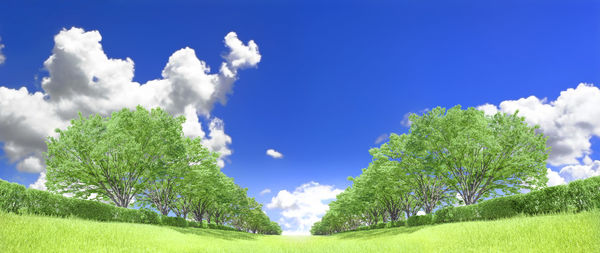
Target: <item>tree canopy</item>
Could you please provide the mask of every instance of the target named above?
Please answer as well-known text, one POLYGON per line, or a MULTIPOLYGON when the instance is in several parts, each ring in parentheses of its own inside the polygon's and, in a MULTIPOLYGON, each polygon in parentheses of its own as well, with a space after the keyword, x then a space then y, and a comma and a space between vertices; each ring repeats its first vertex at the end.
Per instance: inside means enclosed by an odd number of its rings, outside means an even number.
POLYGON ((411 124, 407 134, 391 134, 388 142, 369 151, 373 158, 370 164, 358 177, 350 178, 354 184, 330 203, 330 208, 321 221, 316 223, 310 231, 314 234, 328 234, 353 229, 359 226, 403 219, 416 214, 420 210, 429 213, 443 205, 452 205, 457 201, 456 196, 460 196, 460 202, 466 205, 471 205, 482 199, 499 195, 517 194, 523 189, 538 189, 546 186, 546 162, 549 152, 546 142, 547 138, 537 130, 538 126, 529 126, 523 117, 519 117, 517 111, 513 114, 499 113, 489 116, 474 108, 463 109, 459 105, 448 110, 438 107, 421 116, 414 114, 409 117, 411 124))
POLYGON ((184 116, 174 117, 160 108, 156 108, 149 111, 139 106, 134 110, 124 109, 105 117, 94 115, 85 118, 80 114, 65 130, 57 129, 58 137, 49 137, 47 143, 47 180, 46 185, 49 191, 74 197, 108 202, 121 207, 127 207, 135 200, 136 206, 153 208, 163 215, 173 214, 184 219, 192 218, 197 221, 218 225, 228 225, 240 230, 257 233, 281 234, 281 227, 269 219, 255 200, 247 196, 247 190, 238 186, 233 179, 225 175, 217 164, 218 153, 212 152, 202 145, 202 139, 192 139, 184 136, 181 125, 185 120, 184 116))

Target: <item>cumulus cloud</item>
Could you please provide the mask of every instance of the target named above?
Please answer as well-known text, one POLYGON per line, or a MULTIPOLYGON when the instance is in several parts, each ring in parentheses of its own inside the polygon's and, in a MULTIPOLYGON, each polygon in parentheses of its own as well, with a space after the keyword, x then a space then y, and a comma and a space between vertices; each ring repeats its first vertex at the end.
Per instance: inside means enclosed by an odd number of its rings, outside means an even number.
POLYGON ((277 195, 272 198, 271 202, 267 204, 267 208, 272 209, 280 209, 282 217, 281 224, 290 224, 283 233, 287 235, 298 234, 306 235, 310 233, 311 226, 316 222, 325 214, 329 207, 324 201, 333 200, 340 193, 344 191, 329 185, 320 185, 319 183, 311 181, 298 187, 292 192, 285 190, 279 191, 277 195))
POLYGON ((548 138, 548 145, 552 148, 548 162, 555 166, 568 165, 561 169, 559 173, 549 170, 548 172, 549 184, 560 184, 575 179, 585 178, 591 176, 598 175, 598 165, 600 161, 594 161, 588 156, 592 153, 591 142, 592 136, 600 137, 600 89, 590 84, 581 83, 575 88, 570 88, 561 92, 556 100, 550 101, 546 98, 541 99, 534 96, 512 100, 503 101, 497 106, 490 104, 479 105, 478 109, 483 110, 486 114, 491 115, 497 112, 513 113, 518 110, 520 115, 525 117, 527 122, 532 125, 539 125, 541 130, 548 138))
POLYGON ((498 112, 498 108, 494 105, 486 103, 487 104, 482 105, 477 107, 478 110, 485 111, 483 112, 487 115, 494 115, 498 112))
POLYGON ((520 115, 526 117, 526 121, 533 125, 539 125, 543 133, 549 137, 548 144, 552 149, 549 159, 549 163, 554 165, 577 164, 579 159, 587 155, 591 154, 591 143, 590 141, 593 136, 600 136, 600 89, 592 85, 586 84, 579 84, 575 89, 571 88, 561 92, 559 97, 555 100, 549 102, 546 98, 540 99, 534 96, 513 100, 504 101, 500 103, 499 108, 489 104, 478 107, 488 113, 492 113, 498 111, 509 113, 513 113, 518 110, 520 115))
POLYGON ((29 188, 41 190, 47 190, 45 183, 46 183, 46 173, 41 171, 40 176, 34 183, 29 185, 29 188))
POLYGON ((271 193, 271 189, 267 188, 263 190, 260 192, 260 195, 264 195, 270 193, 271 193))
POLYGON ((596 176, 600 176, 600 161, 596 160, 588 164, 572 165, 566 166, 560 169, 560 174, 565 178, 570 181, 572 180, 583 179, 590 177, 596 176))
POLYGON ((273 149, 268 149, 266 152, 267 155, 272 157, 273 158, 278 159, 283 158, 283 154, 273 149))
POLYGON ((225 103, 227 94, 231 93, 233 84, 237 79, 239 69, 257 66, 261 58, 257 45, 251 40, 245 45, 233 31, 226 35, 224 42, 229 51, 225 56, 218 73, 211 73, 206 63, 198 59, 193 48, 184 48, 176 51, 169 58, 160 78, 141 84, 133 81, 134 71, 134 63, 132 59, 112 59, 107 57, 100 42, 102 38, 98 31, 85 31, 79 28, 61 30, 54 38, 55 45, 50 56, 43 64, 49 75, 43 79, 41 84, 43 91, 31 93, 25 87, 18 89, 0 88, 0 142, 4 142, 3 148, 10 162, 17 163, 18 170, 26 172, 42 172, 44 168, 42 152, 46 149, 45 142, 46 136, 53 136, 55 128, 65 128, 70 120, 80 112, 86 115, 97 113, 105 115, 125 107, 133 109, 139 104, 147 108, 161 107, 175 115, 185 115, 187 119, 183 127, 186 136, 203 138, 203 142, 210 150, 219 152, 221 156, 220 165, 224 165, 223 159, 232 153, 228 145, 232 142, 231 137, 225 134, 223 121, 210 115, 213 105, 217 102, 225 103), (207 137, 198 118, 199 114, 204 116, 209 122, 207 137))
POLYGON ((557 185, 564 184, 566 183, 565 179, 557 172, 554 171, 548 168, 547 171, 547 177, 548 179, 547 186, 553 186, 557 185))
POLYGON ((378 136, 374 143, 375 144, 379 144, 387 140, 388 138, 388 134, 383 134, 379 136, 378 136))
MULTIPOLYGON (((0 64, 3 64, 5 62, 6 58, 2 52, 2 49, 5 47, 4 44, 0 43, 0 60, 0 64)), ((0 38, 0 42, 1 42, 1 36, 0 38)))
MULTIPOLYGON (((220 153, 221 158, 226 157, 232 154, 232 150, 227 146, 232 143, 231 137, 224 132, 224 123, 221 119, 217 118, 213 118, 209 125, 209 138, 203 139, 202 144, 212 151, 220 153)), ((219 159, 218 163, 220 167, 224 167, 224 163, 223 159, 219 159)))

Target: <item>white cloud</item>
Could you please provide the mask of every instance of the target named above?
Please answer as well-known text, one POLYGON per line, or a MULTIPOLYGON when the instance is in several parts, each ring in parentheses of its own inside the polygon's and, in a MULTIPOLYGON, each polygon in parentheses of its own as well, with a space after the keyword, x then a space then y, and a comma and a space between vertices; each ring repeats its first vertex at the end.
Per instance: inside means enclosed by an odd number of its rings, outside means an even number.
POLYGON ((583 179, 590 177, 596 176, 600 176, 600 161, 596 160, 588 164, 576 165, 571 165, 561 168, 560 172, 561 176, 562 176, 570 181, 572 180, 583 179))
POLYGON ((336 199, 334 198, 344 190, 338 189, 330 185, 321 185, 315 182, 309 182, 298 187, 292 192, 285 190, 280 191, 271 201, 266 207, 270 209, 281 209, 282 220, 279 222, 283 224, 287 223, 291 225, 282 233, 286 235, 306 235, 310 234, 310 229, 313 224, 321 219, 328 209, 328 205, 324 201, 336 199))
MULTIPOLYGON (((0 60, 0 64, 3 64, 5 62, 6 58, 4 54, 2 53, 2 49, 5 47, 4 44, 0 43, 0 60)), ((1 36, 0 38, 0 42, 1 42, 1 36)))
POLYGON ((41 190, 47 190, 46 185, 45 187, 46 179, 46 173, 41 171, 40 176, 34 183, 29 185, 29 188, 41 190))
POLYGON ((388 134, 383 134, 379 136, 378 136, 374 143, 375 144, 379 144, 383 142, 388 139, 388 134))
POLYGON ((421 210, 420 210, 415 214, 418 216, 422 216, 427 214, 423 211, 421 210))
POLYGON ((594 161, 589 157, 592 152, 591 141, 593 137, 600 137, 600 89, 594 85, 581 83, 575 88, 570 88, 561 92, 557 99, 549 102, 546 98, 540 99, 534 96, 514 100, 502 101, 498 107, 488 104, 477 107, 489 115, 498 111, 508 113, 513 113, 518 110, 520 116, 524 116, 530 125, 540 125, 540 129, 548 138, 548 144, 552 149, 548 162, 553 165, 566 165, 557 172, 547 169, 548 186, 563 184, 572 180, 585 178, 600 175, 600 161, 594 161))
POLYGON ((553 186, 557 185, 564 184, 566 183, 565 179, 559 175, 560 174, 548 168, 547 171, 547 177, 548 179, 547 186, 553 186))
POLYGON ((271 189, 267 188, 263 190, 258 194, 262 195, 266 194, 271 193, 271 189))
POLYGON ((560 95, 556 100, 548 102, 546 98, 542 99, 532 96, 515 100, 504 101, 500 103, 499 108, 489 104, 482 105, 478 108, 489 113, 494 112, 495 110, 508 113, 513 113, 519 109, 519 116, 525 116, 528 123, 540 125, 541 130, 545 135, 549 137, 548 144, 552 149, 549 159, 549 163, 553 165, 578 164, 578 160, 592 153, 590 140, 594 136, 600 136, 600 89, 592 85, 586 84, 579 84, 575 89, 571 88, 561 92, 560 95))
POLYGON ((221 159, 219 159, 218 164, 220 167, 224 167, 224 163, 223 158, 228 156, 232 154, 232 150, 227 146, 232 143, 232 138, 224 132, 224 123, 221 119, 214 117, 209 125, 209 130, 210 130, 208 139, 203 139, 202 144, 212 151, 219 152, 221 159))
POLYGON ((44 170, 43 163, 41 159, 37 157, 31 156, 29 157, 28 157, 18 164, 17 165, 17 169, 20 171, 25 172, 36 173, 44 170))
POLYGON ((273 149, 268 149, 266 152, 267 155, 272 157, 273 158, 278 159, 283 158, 283 154, 273 149))
POLYGON ((484 111, 485 114, 490 116, 494 115, 498 112, 498 108, 494 105, 487 103, 483 105, 477 107, 478 110, 480 110, 484 111))
POLYGON ((111 59, 107 57, 100 42, 102 38, 98 31, 85 31, 79 28, 64 29, 55 36, 55 45, 50 56, 43 64, 50 74, 42 80, 42 92, 31 93, 24 87, 20 89, 0 88, 0 142, 4 143, 3 148, 10 162, 15 163, 20 171, 33 172, 42 172, 45 167, 42 161, 46 137, 53 134, 55 128, 65 128, 70 120, 80 111, 85 115, 96 113, 107 115, 111 112, 125 107, 133 109, 138 104, 148 108, 161 107, 175 115, 185 115, 188 119, 183 127, 186 136, 203 138, 203 143, 210 149, 221 153, 220 166, 224 165, 223 159, 232 153, 228 146, 232 142, 231 137, 225 134, 223 121, 210 115, 213 105, 218 101, 225 104, 227 94, 231 92, 233 84, 238 77, 238 70, 256 66, 261 57, 256 44, 252 40, 246 45, 238 39, 236 33, 230 32, 225 38, 225 44, 229 51, 225 56, 218 73, 210 74, 210 68, 202 61, 197 58, 194 49, 184 48, 173 53, 162 72, 162 78, 148 81, 144 85, 133 81, 134 71, 134 63, 132 59, 111 59), (202 115, 210 121, 207 138, 198 119, 198 115, 202 115))

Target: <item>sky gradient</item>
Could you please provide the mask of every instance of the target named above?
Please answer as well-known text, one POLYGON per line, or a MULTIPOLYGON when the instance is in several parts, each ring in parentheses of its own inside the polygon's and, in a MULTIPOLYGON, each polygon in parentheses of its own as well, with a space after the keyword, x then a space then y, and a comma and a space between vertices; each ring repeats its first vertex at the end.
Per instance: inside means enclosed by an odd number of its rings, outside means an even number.
MULTIPOLYGON (((279 222, 287 234, 305 233, 326 209, 326 203, 350 184, 346 177, 359 175, 371 160, 368 150, 381 144, 389 133, 405 133, 408 129, 407 115, 439 106, 448 108, 458 104, 464 107, 479 106, 489 112, 496 110, 512 113, 518 108, 532 125, 537 123, 555 146, 548 165, 551 183, 559 183, 600 174, 600 89, 600 24, 597 17, 600 12, 600 3, 593 1, 464 1, 382 1, 321 4, 317 3, 265 1, 253 4, 232 1, 206 2, 177 1, 160 3, 110 1, 104 4, 63 1, 59 3, 10 1, 1 4, 0 29, 0 88, 0 145, 0 178, 27 185, 37 182, 40 171, 25 172, 28 158, 35 151, 23 136, 31 135, 16 122, 34 114, 45 120, 23 120, 37 124, 48 124, 66 113, 46 117, 43 111, 25 108, 33 93, 50 94, 43 87, 44 77, 50 80, 48 86, 61 90, 60 73, 71 73, 68 64, 57 65, 52 75, 44 62, 57 52, 56 45, 77 46, 78 41, 92 39, 77 35, 66 42, 55 42, 54 37, 75 27, 81 29, 80 35, 95 31, 101 36, 101 51, 110 59, 131 60, 133 77, 122 82, 136 82, 143 86, 150 80, 162 80, 167 87, 182 79, 193 91, 194 81, 213 85, 226 95, 201 90, 197 98, 185 98, 169 103, 172 112, 183 114, 185 106, 193 104, 208 145, 226 153, 223 170, 260 202, 271 219, 279 222), (198 60, 205 62, 218 81, 205 81, 202 72, 186 47, 193 49, 198 60), (168 71, 169 62, 176 66, 192 66, 189 72, 168 71), (233 77, 220 72, 222 62, 236 72, 233 77), (26 150, 9 153, 9 142, 26 150), (20 86, 28 89, 22 100, 16 95, 20 86), (224 37, 234 31, 238 40, 228 40, 224 37), (256 43, 258 51, 252 51, 251 40, 256 43), (15 101, 24 101, 17 109, 15 101)), ((72 109, 106 110, 128 102, 115 97, 112 105, 86 105, 79 94, 71 92, 68 98, 79 102, 72 109)), ((113 76, 127 75, 127 71, 103 69, 111 60, 97 61, 81 70, 113 76)), ((115 77, 111 91, 118 95, 120 79, 115 77)), ((142 95, 165 95, 158 88, 142 95)), ((62 93, 57 92, 46 101, 51 104, 62 93)), ((171 93, 167 98, 178 98, 171 93)))

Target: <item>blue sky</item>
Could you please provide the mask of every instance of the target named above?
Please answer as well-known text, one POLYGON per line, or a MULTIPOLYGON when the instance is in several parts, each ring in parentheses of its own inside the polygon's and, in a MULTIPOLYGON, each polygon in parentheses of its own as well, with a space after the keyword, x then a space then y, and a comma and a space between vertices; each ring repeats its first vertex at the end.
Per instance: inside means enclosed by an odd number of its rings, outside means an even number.
MULTIPOLYGON (((44 93, 42 79, 51 75, 43 63, 53 54, 54 37, 64 29, 81 28, 84 32, 99 31, 103 52, 111 59, 131 59, 135 65, 133 81, 142 84, 160 77, 171 55, 185 47, 194 48, 196 57, 217 73, 229 50, 224 44, 224 37, 233 30, 245 47, 252 39, 258 47, 260 60, 240 69, 225 105, 215 102, 209 116, 198 113, 204 134, 209 137, 209 125, 216 117, 224 122, 223 133, 231 138, 231 143, 215 147, 233 151, 224 160, 224 172, 264 204, 267 214, 290 232, 305 232, 328 200, 323 199, 348 186, 347 176, 355 176, 371 162, 367 149, 378 146, 375 139, 391 132, 401 133, 408 130, 404 116, 438 106, 479 106, 488 104, 487 109, 508 111, 519 109, 545 132, 559 147, 548 166, 557 183, 600 173, 599 137, 600 101, 600 23, 597 18, 600 3, 592 1, 492 1, 371 1, 367 3, 318 3, 266 1, 252 4, 232 1, 195 3, 183 1, 157 3, 113 1, 108 3, 42 2, 9 1, 1 4, 3 11, 0 17, 0 53, 6 58, 0 65, 0 86, 11 90, 25 86, 30 94, 37 91, 44 93), (275 159, 265 154, 268 148, 283 153, 283 158, 275 159), (271 192, 259 194, 267 188, 271 192)), ((0 178, 30 186, 40 175, 17 169, 33 150, 7 154, 7 143, 12 141, 28 149, 27 140, 14 139, 21 134, 27 134, 23 128, 13 129, 9 119, 29 116, 14 111, 15 102, 7 103, 9 97, 16 99, 16 91, 5 91, 0 96, 0 117, 5 123, 0 123, 0 178)))

